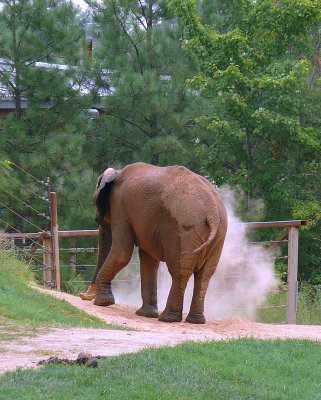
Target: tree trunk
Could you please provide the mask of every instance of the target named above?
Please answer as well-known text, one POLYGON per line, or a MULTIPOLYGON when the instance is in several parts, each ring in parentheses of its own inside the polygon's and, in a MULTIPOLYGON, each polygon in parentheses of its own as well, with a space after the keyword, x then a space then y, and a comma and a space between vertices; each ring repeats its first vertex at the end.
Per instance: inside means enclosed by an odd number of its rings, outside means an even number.
POLYGON ((21 98, 20 83, 20 77, 17 73, 16 75, 15 82, 14 96, 15 110, 16 118, 19 122, 21 120, 22 116, 21 98))
POLYGON ((250 201, 252 197, 252 191, 250 187, 251 183, 251 177, 253 169, 253 163, 252 144, 250 139, 250 135, 247 131, 246 136, 246 140, 247 160, 247 176, 246 203, 246 210, 247 214, 249 213, 250 201))
POLYGON ((150 70, 153 66, 153 62, 152 45, 152 39, 153 19, 153 0, 148 0, 147 19, 146 23, 147 25, 147 65, 150 70))
MULTIPOLYGON (((21 120, 22 113, 21 104, 21 73, 20 69, 19 50, 18 40, 17 35, 16 17, 14 14, 12 24, 12 32, 13 50, 13 54, 14 76, 14 87, 13 91, 14 97, 15 109, 16 119, 21 120)), ((15 6, 15 2, 12 4, 15 6)))

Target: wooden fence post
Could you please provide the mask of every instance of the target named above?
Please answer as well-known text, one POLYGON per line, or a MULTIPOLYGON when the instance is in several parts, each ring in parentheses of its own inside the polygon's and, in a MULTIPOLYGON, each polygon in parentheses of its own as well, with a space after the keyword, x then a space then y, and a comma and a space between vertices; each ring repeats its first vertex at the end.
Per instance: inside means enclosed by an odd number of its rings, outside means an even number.
POLYGON ((298 290, 298 283, 297 279, 298 271, 298 239, 299 235, 297 227, 290 227, 289 230, 288 253, 288 272, 287 281, 288 285, 287 304, 287 323, 292 324, 296 323, 297 302, 298 290))
POLYGON ((43 238, 43 266, 44 264, 43 277, 44 287, 46 288, 50 287, 51 289, 52 275, 52 259, 51 254, 52 250, 51 245, 51 239, 48 235, 43 238))
POLYGON ((60 263, 59 248, 58 225, 57 199, 57 196, 55 192, 50 192, 50 206, 51 228, 51 233, 52 255, 52 262, 54 273, 55 288, 60 291, 61 289, 61 278, 60 263))

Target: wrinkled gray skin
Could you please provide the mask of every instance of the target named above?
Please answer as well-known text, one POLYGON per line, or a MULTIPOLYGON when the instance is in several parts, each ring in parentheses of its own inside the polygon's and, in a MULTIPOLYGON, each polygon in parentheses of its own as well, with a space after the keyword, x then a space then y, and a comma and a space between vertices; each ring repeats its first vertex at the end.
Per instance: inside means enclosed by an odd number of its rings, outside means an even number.
POLYGON ((160 260, 166 262, 172 280, 172 284, 165 309, 159 316, 159 320, 167 322, 182 321, 182 315, 184 291, 190 276, 194 273, 194 291, 189 313, 186 321, 192 323, 205 323, 204 310, 204 300, 210 279, 215 271, 220 257, 227 229, 227 217, 224 205, 215 187, 204 178, 181 166, 158 167, 142 163, 136 163, 127 166, 120 171, 109 168, 99 177, 94 197, 97 208, 96 220, 100 223, 99 236, 99 251, 97 269, 93 280, 98 285, 94 304, 102 306, 115 304, 111 289, 111 282, 118 272, 128 264, 131 258, 134 246, 138 246, 140 260, 142 307, 135 313, 148 317, 158 317, 157 300, 157 272, 160 260))

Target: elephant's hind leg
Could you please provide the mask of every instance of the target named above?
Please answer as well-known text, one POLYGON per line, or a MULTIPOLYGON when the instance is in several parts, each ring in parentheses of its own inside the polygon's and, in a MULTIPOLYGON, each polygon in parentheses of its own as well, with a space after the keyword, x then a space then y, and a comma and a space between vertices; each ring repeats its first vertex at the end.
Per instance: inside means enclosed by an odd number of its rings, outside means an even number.
POLYGON ((160 315, 158 319, 164 322, 182 322, 183 303, 184 295, 188 280, 190 276, 178 277, 172 276, 172 285, 169 294, 166 306, 164 310, 160 315))
POLYGON ((205 324, 206 320, 204 314, 204 302, 205 296, 209 283, 210 279, 213 274, 214 268, 205 269, 205 265, 201 270, 194 272, 194 287, 192 301, 189 313, 186 319, 186 322, 197 324, 205 324))
POLYGON ((188 281, 192 273, 194 261, 189 255, 181 256, 180 259, 169 262, 167 264, 169 272, 172 278, 172 283, 170 291, 168 297, 165 309, 159 316, 159 320, 165 322, 178 322, 182 321, 183 303, 185 291, 188 281))
POLYGON ((153 318, 158 318, 157 295, 157 275, 159 264, 159 260, 154 259, 154 258, 141 249, 139 249, 140 264, 141 280, 141 292, 143 303, 141 308, 136 311, 136 315, 143 316, 153 318))
POLYGON ((172 283, 165 308, 159 317, 159 320, 165 322, 182 322, 183 305, 185 290, 189 279, 193 270, 193 265, 195 265, 195 255, 189 253, 176 255, 176 248, 180 248, 181 246, 180 242, 176 243, 174 241, 175 246, 171 248, 170 258, 169 256, 166 260, 167 266, 172 279, 172 283))
POLYGON ((194 272, 194 287, 192 300, 190 310, 188 315, 186 319, 186 322, 198 324, 204 324, 206 321, 204 314, 204 303, 205 297, 211 277, 212 277, 217 267, 221 254, 224 242, 225 234, 224 227, 223 225, 221 234, 216 239, 211 253, 204 264, 200 270, 194 272))

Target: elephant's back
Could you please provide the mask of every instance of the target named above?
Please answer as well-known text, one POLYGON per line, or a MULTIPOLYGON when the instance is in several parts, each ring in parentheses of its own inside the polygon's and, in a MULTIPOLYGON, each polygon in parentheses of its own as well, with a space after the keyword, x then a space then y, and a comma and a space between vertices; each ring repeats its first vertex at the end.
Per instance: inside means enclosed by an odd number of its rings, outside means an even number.
POLYGON ((204 178, 196 174, 182 166, 159 167, 143 163, 135 163, 127 166, 122 170, 117 183, 122 189, 123 194, 122 198, 127 198, 125 202, 133 204, 137 207, 137 211, 145 212, 151 209, 161 212, 164 208, 178 221, 183 223, 192 219, 197 220, 197 218, 204 220, 204 216, 209 212, 218 216, 225 211, 223 203, 219 194, 215 187, 204 178), (128 201, 128 195, 131 199, 128 201))
POLYGON ((123 190, 124 195, 122 197, 126 199, 127 214, 138 238, 150 237, 156 243, 175 242, 179 239, 180 246, 184 243, 192 248, 196 248, 206 241, 211 231, 207 222, 208 215, 211 215, 211 221, 218 225, 226 218, 224 206, 216 189, 204 178, 181 166, 157 167, 142 163, 128 165, 122 172, 123 190))
POLYGON ((192 226, 195 224, 197 230, 200 231, 206 220, 208 215, 211 215, 211 219, 216 221, 217 226, 224 215, 224 206, 220 196, 214 187, 207 181, 203 178, 189 171, 181 171, 181 174, 174 174, 170 186, 167 191, 165 189, 163 196, 164 203, 171 213, 179 222, 183 226, 187 225, 192 226))

